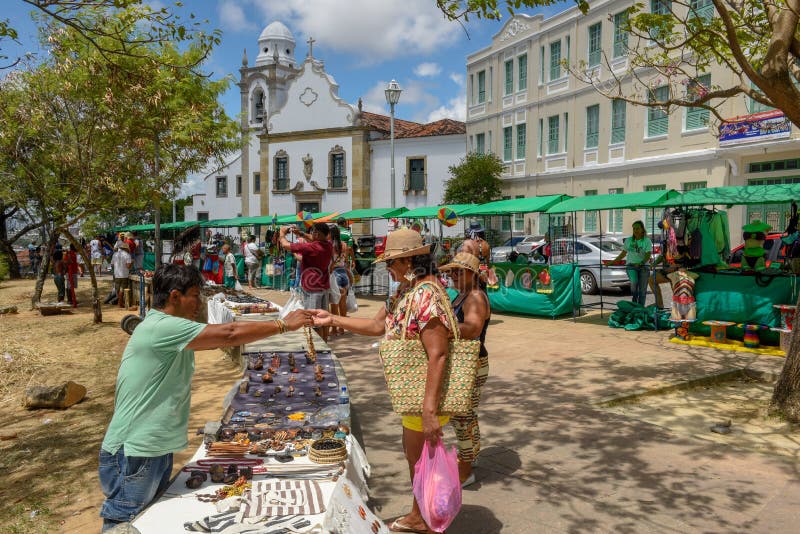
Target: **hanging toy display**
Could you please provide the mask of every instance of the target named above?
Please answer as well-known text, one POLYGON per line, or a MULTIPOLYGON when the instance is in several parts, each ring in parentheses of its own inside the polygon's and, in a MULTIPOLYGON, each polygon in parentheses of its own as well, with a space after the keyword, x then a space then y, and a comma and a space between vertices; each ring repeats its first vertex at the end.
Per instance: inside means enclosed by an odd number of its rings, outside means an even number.
POLYGON ((766 267, 764 243, 765 243, 767 234, 772 228, 771 226, 758 220, 756 220, 742 227, 743 233, 744 245, 742 261, 742 271, 763 271, 766 267))
POLYGON ((549 267, 544 267, 537 276, 536 285, 536 293, 548 294, 553 292, 553 285, 552 278, 549 272, 549 267))
POLYGON ((455 211, 445 206, 439 209, 438 212, 437 217, 442 224, 447 227, 453 227, 457 222, 457 215, 455 211))

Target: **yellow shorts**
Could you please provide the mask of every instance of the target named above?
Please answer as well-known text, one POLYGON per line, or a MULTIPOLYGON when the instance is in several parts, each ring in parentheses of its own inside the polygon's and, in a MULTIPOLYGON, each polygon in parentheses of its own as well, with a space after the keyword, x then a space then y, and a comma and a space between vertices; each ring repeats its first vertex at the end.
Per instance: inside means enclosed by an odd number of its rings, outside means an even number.
MULTIPOLYGON (((422 420, 421 416, 402 416, 402 426, 410 430, 418 432, 423 432, 422 420)), ((438 416, 440 426, 444 426, 450 420, 450 416, 438 416)))

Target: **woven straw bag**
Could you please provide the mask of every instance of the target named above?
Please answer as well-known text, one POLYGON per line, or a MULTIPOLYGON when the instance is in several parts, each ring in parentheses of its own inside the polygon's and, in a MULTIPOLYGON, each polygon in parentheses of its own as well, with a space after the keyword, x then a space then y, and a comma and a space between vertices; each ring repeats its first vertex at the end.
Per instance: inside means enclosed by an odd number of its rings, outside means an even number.
MULTIPOLYGON (((400 339, 381 341, 379 352, 384 366, 384 372, 394 411, 401 415, 421 415, 427 375, 428 356, 420 339, 406 339, 411 313, 407 312, 405 324, 400 339)), ((480 340, 461 340, 458 325, 446 294, 443 289, 430 282, 423 282, 431 285, 444 299, 448 304, 445 308, 455 337, 450 340, 448 358, 444 373, 438 415, 467 415, 472 407, 472 395, 475 384, 479 362, 480 340)))

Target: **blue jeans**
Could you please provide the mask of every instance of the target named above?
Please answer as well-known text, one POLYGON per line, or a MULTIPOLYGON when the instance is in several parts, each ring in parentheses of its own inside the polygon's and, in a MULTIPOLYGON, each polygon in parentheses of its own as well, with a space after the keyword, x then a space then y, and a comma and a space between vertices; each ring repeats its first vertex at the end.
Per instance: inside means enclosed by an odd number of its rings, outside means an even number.
POLYGON ((172 453, 155 457, 143 457, 125 456, 123 446, 114 455, 101 449, 99 457, 99 478, 102 490, 106 498, 100 510, 100 516, 104 518, 103 531, 113 528, 116 524, 130 521, 148 505, 154 498, 169 485, 173 461, 172 453))
POLYGON ((347 288, 349 285, 349 278, 345 269, 340 267, 338 267, 333 270, 333 275, 335 276, 336 282, 339 288, 347 288))
POLYGON ((644 265, 628 265, 626 269, 631 284, 632 302, 645 306, 649 273, 648 267, 644 265))

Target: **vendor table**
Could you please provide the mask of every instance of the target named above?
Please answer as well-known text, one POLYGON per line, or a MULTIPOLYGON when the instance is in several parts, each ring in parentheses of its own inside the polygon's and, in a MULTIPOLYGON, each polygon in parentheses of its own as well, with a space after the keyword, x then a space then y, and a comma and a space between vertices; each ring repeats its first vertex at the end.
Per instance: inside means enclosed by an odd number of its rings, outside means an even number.
MULTIPOLYGON (((773 305, 792 303, 796 302, 798 294, 797 277, 791 274, 780 274, 776 276, 724 272, 716 273, 698 272, 699 276, 695 284, 695 294, 697 313, 697 320, 691 327, 692 332, 704 335, 709 335, 709 328, 703 325, 703 321, 727 321, 738 324, 755 324, 772 327, 781 327, 780 313, 773 305)), ((777 333, 761 332, 761 342, 778 344, 777 333)), ((742 339, 742 329, 738 327, 728 327, 728 337, 742 339)))
MULTIPOLYGON (((355 438, 351 434, 346 438, 348 453, 343 472, 338 476, 313 480, 314 488, 318 488, 323 509, 319 513, 301 516, 304 526, 290 532, 300 532, 353 534, 375 532, 388 533, 388 528, 367 508, 366 501, 368 497, 366 479, 369 473, 369 466, 363 451, 355 438)), ((185 533, 184 523, 199 521, 211 516, 218 516, 219 512, 215 503, 201 501, 196 496, 210 494, 225 485, 206 481, 200 488, 193 490, 185 486, 190 473, 182 470, 174 479, 164 494, 133 521, 133 525, 143 534, 154 534, 185 533)), ((299 330, 261 340, 241 347, 243 354, 277 352, 286 353, 306 350, 307 340, 303 331, 299 330)), ((278 477, 283 466, 318 466, 305 456, 298 457, 288 465, 269 457, 264 458, 248 454, 245 458, 262 460, 268 475, 254 475, 253 484, 261 484, 286 479, 270 476, 269 471, 274 469, 278 477)), ((222 408, 222 419, 230 418, 229 408, 238 391, 238 381, 226 396, 222 408)), ((246 314, 234 317, 234 321, 261 321, 274 319, 275 314, 246 314)), ((332 358, 338 385, 346 385, 346 377, 338 360, 332 353, 324 359, 332 358)), ((330 353, 330 348, 315 332, 312 337, 319 358, 322 353, 330 353)), ((207 452, 204 445, 195 452, 187 467, 196 466, 198 461, 207 459, 207 452)), ((283 532, 285 531, 264 529, 251 532, 283 532)), ((237 459, 231 458, 230 463, 235 464, 237 459)))

